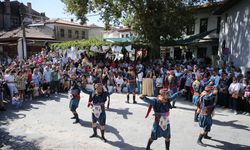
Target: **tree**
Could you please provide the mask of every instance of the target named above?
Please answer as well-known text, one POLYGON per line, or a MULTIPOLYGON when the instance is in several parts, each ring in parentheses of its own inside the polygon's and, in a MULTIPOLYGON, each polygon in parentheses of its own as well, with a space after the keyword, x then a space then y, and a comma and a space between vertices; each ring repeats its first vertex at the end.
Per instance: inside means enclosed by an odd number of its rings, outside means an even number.
POLYGON ((101 18, 104 22, 107 29, 110 27, 110 23, 117 24, 125 20, 140 36, 144 38, 146 42, 150 43, 151 47, 154 52, 152 57, 158 57, 160 53, 160 44, 161 40, 170 41, 179 37, 183 34, 186 26, 192 18, 187 6, 191 0, 62 0, 62 2, 66 4, 66 11, 76 15, 84 24, 87 21, 86 14, 92 12, 100 12, 101 18))

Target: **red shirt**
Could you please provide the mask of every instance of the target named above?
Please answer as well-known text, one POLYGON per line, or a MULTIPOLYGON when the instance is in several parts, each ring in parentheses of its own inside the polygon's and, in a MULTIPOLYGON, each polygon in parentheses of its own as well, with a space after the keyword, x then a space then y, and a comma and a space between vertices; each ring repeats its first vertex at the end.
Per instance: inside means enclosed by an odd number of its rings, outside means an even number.
POLYGON ((32 74, 30 72, 28 75, 28 82, 31 82, 32 80, 32 74))

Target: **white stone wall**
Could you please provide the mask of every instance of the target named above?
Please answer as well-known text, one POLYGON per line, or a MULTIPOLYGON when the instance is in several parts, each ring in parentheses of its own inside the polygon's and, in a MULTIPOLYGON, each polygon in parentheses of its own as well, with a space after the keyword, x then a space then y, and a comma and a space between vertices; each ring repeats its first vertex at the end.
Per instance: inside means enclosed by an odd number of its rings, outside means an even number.
POLYGON ((103 28, 91 28, 89 31, 89 36, 88 34, 89 39, 94 39, 103 40, 103 28))
POLYGON ((208 22, 207 31, 209 31, 217 28, 217 18, 218 16, 213 15, 212 12, 208 12, 210 13, 200 13, 196 15, 195 16, 195 30, 194 35, 197 34, 201 33, 200 32, 200 19, 207 18, 208 18, 208 22))
POLYGON ((106 32, 103 34, 103 38, 120 38, 120 35, 118 31, 114 31, 112 32, 106 32))
POLYGON ((250 68, 250 4, 249 0, 243 0, 223 14, 222 18, 221 27, 219 38, 219 55, 222 55, 222 46, 224 39, 225 41, 225 47, 230 49, 229 61, 233 61, 235 65, 239 67, 244 66, 242 67, 250 68))
POLYGON ((123 38, 127 38, 132 37, 134 36, 134 33, 130 31, 128 32, 120 32, 120 37, 121 39, 123 35, 123 38), (132 33, 132 36, 131 35, 132 33), (128 36, 127 37, 127 35, 128 35, 128 36))

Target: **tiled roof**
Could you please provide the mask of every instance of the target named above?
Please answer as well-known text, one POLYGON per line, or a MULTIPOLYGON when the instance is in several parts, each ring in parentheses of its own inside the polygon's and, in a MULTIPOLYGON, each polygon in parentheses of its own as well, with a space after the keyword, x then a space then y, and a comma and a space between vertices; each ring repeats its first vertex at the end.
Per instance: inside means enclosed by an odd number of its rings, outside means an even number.
POLYGON ((82 25, 78 23, 73 22, 65 20, 64 20, 57 18, 58 19, 53 19, 46 21, 47 24, 54 23, 68 25, 77 26, 81 27, 90 28, 86 25, 82 25))
POLYGON ((93 28, 104 28, 99 26, 98 26, 94 24, 90 24, 89 26, 88 24, 88 27, 93 28))
POLYGON ((104 33, 108 33, 109 34, 117 31, 118 32, 132 32, 132 29, 126 27, 124 28, 113 28, 110 30, 105 31, 104 33))
MULTIPOLYGON (((44 30, 40 30, 36 28, 25 28, 26 38, 37 39, 54 39, 53 35, 53 31, 52 33, 48 31, 44 30)), ((18 38, 22 37, 23 33, 23 30, 21 28, 17 28, 17 29, 11 31, 5 32, 0 32, 0 40, 14 38, 18 38)))

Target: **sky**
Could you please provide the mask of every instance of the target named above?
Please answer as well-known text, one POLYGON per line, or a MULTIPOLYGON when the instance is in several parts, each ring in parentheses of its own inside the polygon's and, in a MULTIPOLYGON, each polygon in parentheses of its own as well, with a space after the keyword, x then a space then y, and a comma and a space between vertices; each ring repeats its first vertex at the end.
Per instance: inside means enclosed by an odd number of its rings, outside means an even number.
MULTIPOLYGON (((50 18, 50 19, 59 18, 67 20, 73 19, 76 20, 76 18, 75 16, 65 12, 64 10, 66 6, 65 5, 65 4, 60 1, 62 0, 19 0, 17 1, 24 3, 26 6, 27 4, 27 2, 31 2, 32 6, 33 9, 41 13, 41 12, 45 12, 46 16, 50 18)), ((100 16, 99 15, 95 16, 89 14, 88 20, 87 24, 95 24, 99 26, 104 26, 103 22, 99 20, 100 16)))

